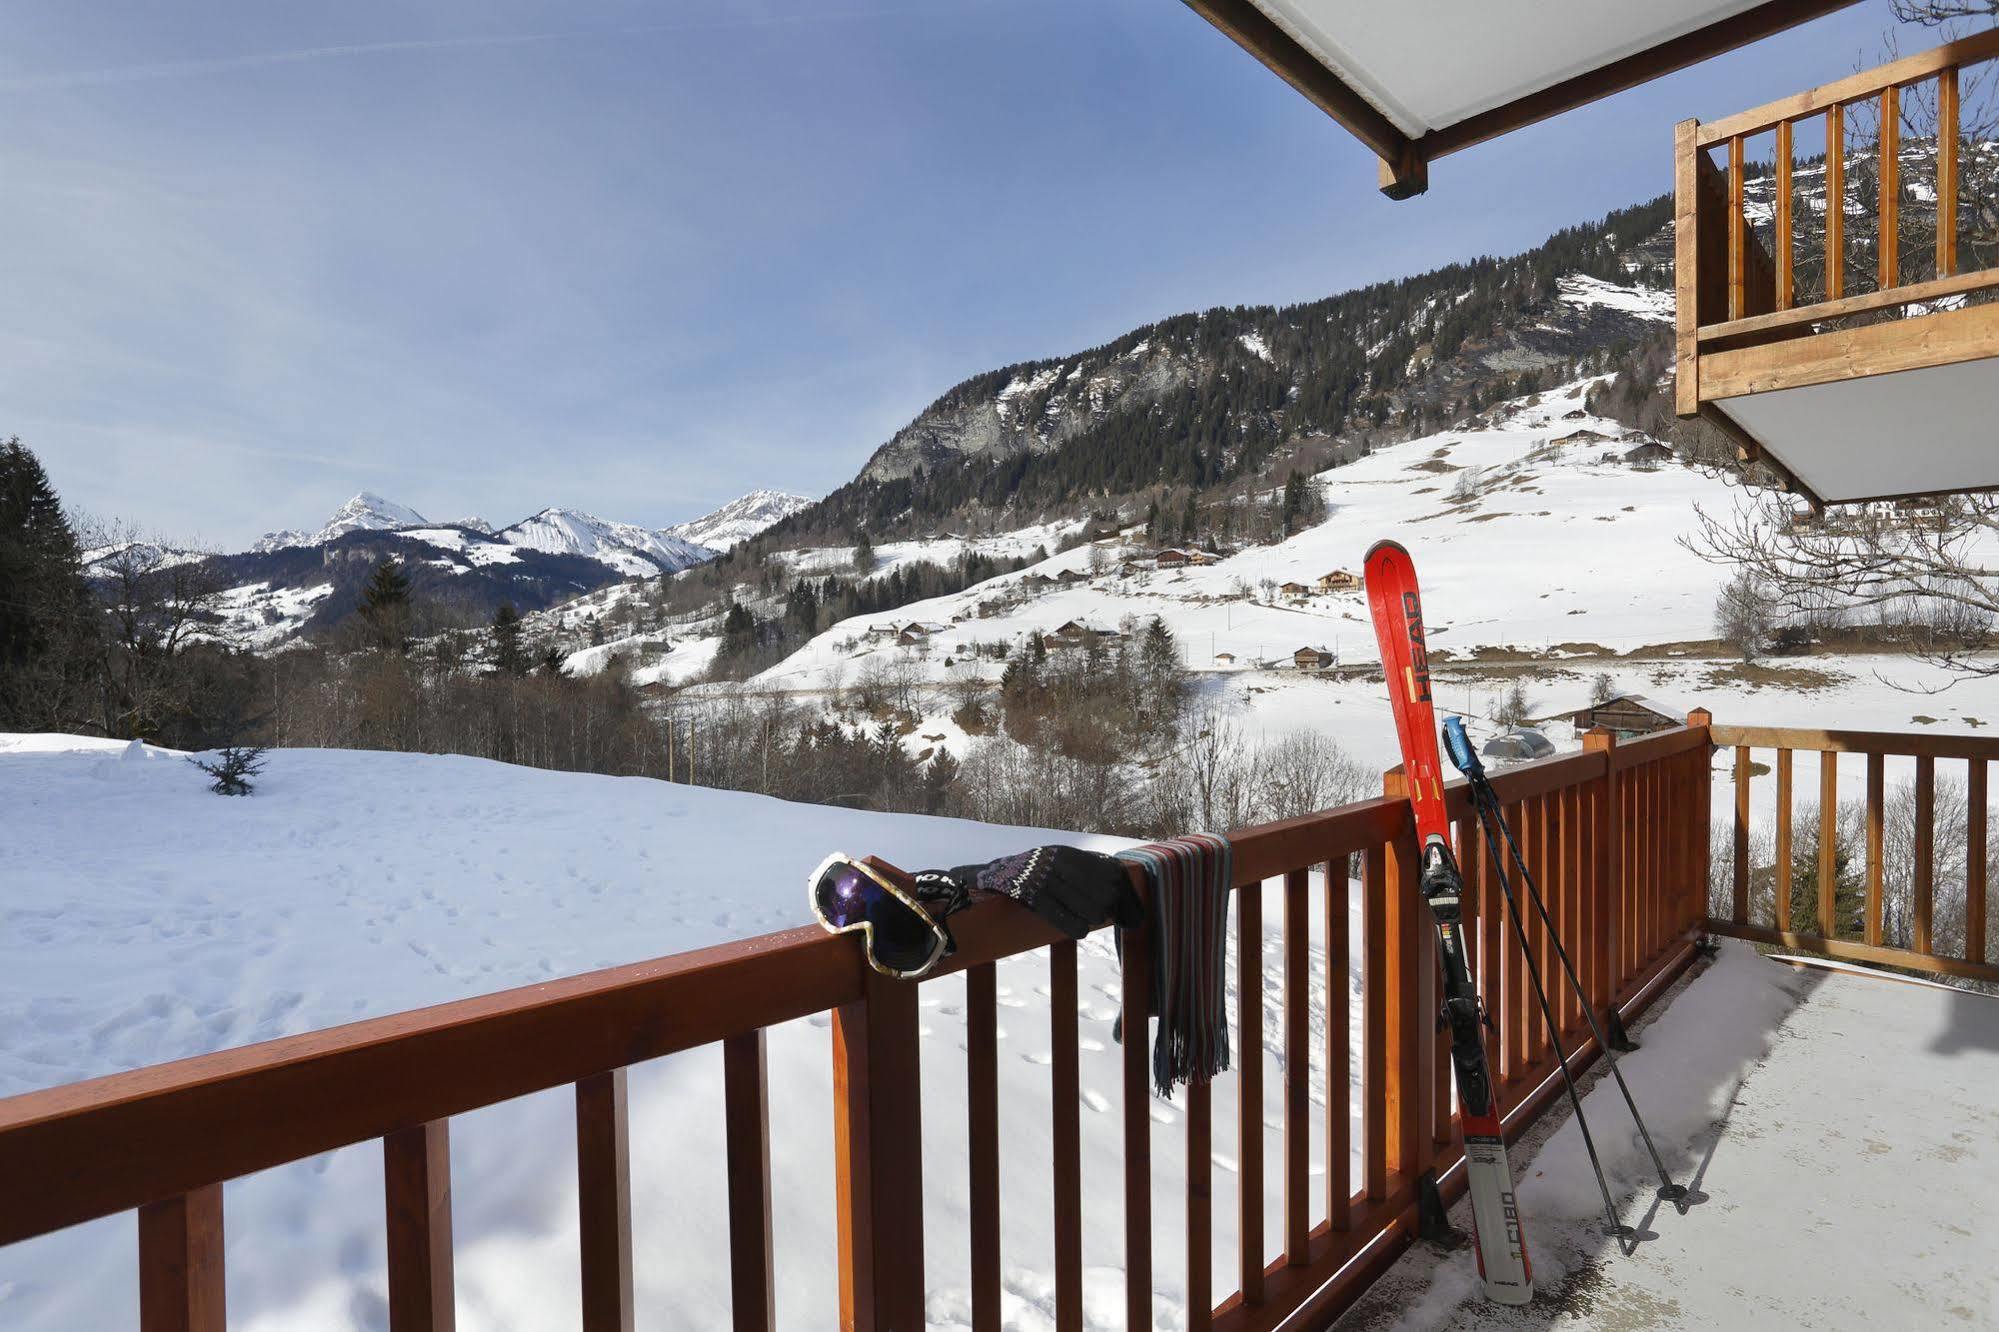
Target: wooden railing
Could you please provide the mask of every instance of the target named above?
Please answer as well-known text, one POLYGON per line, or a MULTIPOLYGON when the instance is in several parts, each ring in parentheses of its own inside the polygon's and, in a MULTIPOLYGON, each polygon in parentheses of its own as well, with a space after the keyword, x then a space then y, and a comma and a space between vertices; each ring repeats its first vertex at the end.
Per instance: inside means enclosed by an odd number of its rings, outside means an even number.
POLYGON ((1733 748, 1734 819, 1725 880, 1716 884, 1711 931, 1836 957, 1970 979, 1999 981, 1999 969, 1987 957, 1988 763, 1999 756, 1999 740, 1960 736, 1715 726, 1714 743, 1733 748), (1796 755, 1806 754, 1817 789, 1816 813, 1802 830, 1796 822, 1796 755), (1939 830, 1939 763, 1952 792, 1947 842, 1939 830), (1942 947, 1937 897, 1944 887, 1951 893, 1950 948, 1942 947), (1755 793, 1760 775, 1768 775, 1773 791, 1766 822, 1758 819, 1755 793), (1842 798, 1841 773, 1864 773, 1864 795, 1842 798), (1953 882, 1939 883, 1939 859, 1953 866, 1953 882), (1769 828, 1767 851, 1755 832, 1759 826, 1769 828), (1893 800, 1888 793, 1891 774, 1899 783, 1893 800), (1815 854, 1799 840, 1801 832, 1815 844, 1815 854))
MULTIPOLYGON (((400 1332, 453 1326, 449 1119, 480 1107, 567 1084, 574 1085, 583 1325, 592 1330, 633 1326, 626 1068, 716 1042, 723 1050, 731 1320, 736 1329, 769 1329, 775 1315, 766 1028, 831 1011, 840 1326, 908 1330, 923 1325, 925 1161, 920 1108, 919 985, 883 980, 864 967, 856 941, 805 928, 0 1100, 0 1244, 121 1212, 138 1213, 141 1328, 214 1330, 223 1327, 223 1181, 371 1139, 383 1143, 390 1326, 400 1332)), ((1261 1113, 1239 1114, 1237 1289, 1213 1291, 1213 1087, 1185 1089, 1185 1219, 1188 1327, 1260 1332, 1296 1315, 1329 1320, 1410 1243, 1421 1182, 1434 1178, 1448 1200, 1465 1188, 1445 1041, 1437 1033, 1438 978, 1407 805, 1394 772, 1381 799, 1236 833, 1239 1030, 1233 1086, 1241 1106, 1263 1105, 1263 883, 1281 882, 1283 1135, 1267 1162, 1261 1113), (1328 959, 1324 1192, 1312 1188, 1310 918, 1317 881, 1328 959), (1356 1050, 1348 1038, 1349 907, 1361 896, 1363 1036, 1356 1050), (1264 1202, 1273 1171, 1282 1194, 1281 1258, 1265 1263, 1264 1202), (1352 1188, 1350 1073, 1360 1060, 1360 1188, 1352 1188)), ((1708 877, 1711 754, 1706 713, 1686 726, 1626 744, 1593 734, 1584 752, 1511 769, 1495 784, 1579 965, 1592 1004, 1631 1014, 1653 1000, 1691 959, 1708 877)), ((1055 1324, 1082 1326, 1084 1269, 1078 1087, 1077 945, 1004 903, 981 905, 954 921, 961 949, 937 974, 965 973, 968 1108, 969 1252, 973 1326, 999 1327, 1002 1263, 995 962, 1045 947, 1050 963, 1055 1324)), ((1537 1115, 1559 1092, 1549 1029, 1530 1004, 1520 952, 1502 921, 1494 877, 1461 787, 1450 791, 1456 834, 1476 909, 1464 929, 1497 1030, 1497 1074, 1514 1129, 1537 1115)), ((1152 1132, 1149 1040, 1135 1034, 1122 1048, 1124 1266, 1130 1327, 1153 1324, 1152 1132)), ((1148 1031, 1147 947, 1139 930, 1126 940, 1122 1011, 1127 1033, 1148 1031)), ((1578 1002, 1565 996, 1555 1012, 1561 1039, 1583 1064, 1597 1055, 1578 1002)))
POLYGON ((1759 450, 1728 417, 1705 406, 1730 397, 1994 356, 1993 312, 1983 307, 1917 313, 1928 321, 1920 338, 1878 325, 1823 330, 1832 321, 1932 304, 1999 287, 1999 269, 1961 270, 1959 85, 1964 68, 1999 55, 1997 28, 1717 121, 1685 120, 1676 127, 1677 413, 1711 420, 1753 455, 1759 450), (1903 271, 1900 218, 1903 98, 1915 91, 1936 108, 1934 262, 1928 273, 1903 271), (1848 214, 1846 112, 1867 103, 1879 117, 1873 289, 1847 292, 1848 214), (1825 145, 1823 283, 1814 300, 1798 304, 1794 187, 1794 126, 1822 120, 1825 145), (1744 207, 1749 139, 1767 133, 1774 136, 1774 191, 1769 246, 1760 241, 1744 207), (1717 168, 1709 153, 1722 151, 1727 165, 1717 168))

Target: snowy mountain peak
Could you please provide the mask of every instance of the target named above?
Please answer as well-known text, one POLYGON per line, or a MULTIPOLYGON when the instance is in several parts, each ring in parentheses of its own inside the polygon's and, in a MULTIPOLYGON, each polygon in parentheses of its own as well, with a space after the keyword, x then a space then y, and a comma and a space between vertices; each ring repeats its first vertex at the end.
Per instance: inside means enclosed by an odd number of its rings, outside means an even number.
POLYGON ((725 551, 757 535, 775 523, 810 506, 815 500, 802 495, 770 489, 757 489, 701 517, 662 530, 666 534, 715 551, 725 551))
POLYGON ((309 533, 293 530, 268 533, 252 546, 252 551, 265 552, 297 546, 324 544, 350 532, 366 530, 386 530, 425 525, 428 521, 414 510, 368 491, 361 491, 345 502, 318 532, 309 533))
POLYGON ((506 542, 547 553, 581 555, 599 560, 630 576, 649 576, 662 572, 674 572, 711 559, 714 551, 671 534, 604 519, 578 510, 551 506, 494 534, 506 542))

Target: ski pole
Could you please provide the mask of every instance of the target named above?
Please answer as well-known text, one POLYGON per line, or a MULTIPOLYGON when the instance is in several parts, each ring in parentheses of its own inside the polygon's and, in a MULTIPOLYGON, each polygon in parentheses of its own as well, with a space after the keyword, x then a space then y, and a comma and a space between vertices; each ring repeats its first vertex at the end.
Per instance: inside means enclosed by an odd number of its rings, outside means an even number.
MULTIPOLYGON (((1673 1182, 1633 1096, 1559 932, 1512 833, 1503 818, 1497 797, 1459 719, 1450 717, 1444 725, 1446 748, 1453 762, 1469 781, 1482 827, 1486 828, 1488 843, 1493 843, 1491 828, 1496 824, 1574 991, 1592 1033, 1608 1064, 1662 1182, 1657 1194, 1684 1214, 1688 1207, 1686 1186, 1673 1182)), ((1498 845, 1491 845, 1496 862, 1499 856, 1498 845)))
POLYGON ((1544 987, 1539 967, 1528 944, 1523 918, 1506 871, 1498 842, 1489 824, 1481 816, 1480 823, 1490 850, 1493 868, 1508 909, 1508 915, 1554 1049, 1568 1095, 1602 1196, 1606 1218, 1606 1233, 1618 1241, 1621 1250, 1627 1257, 1636 1251, 1636 1231, 1620 1222, 1568 1062, 1568 1057, 1544 987))

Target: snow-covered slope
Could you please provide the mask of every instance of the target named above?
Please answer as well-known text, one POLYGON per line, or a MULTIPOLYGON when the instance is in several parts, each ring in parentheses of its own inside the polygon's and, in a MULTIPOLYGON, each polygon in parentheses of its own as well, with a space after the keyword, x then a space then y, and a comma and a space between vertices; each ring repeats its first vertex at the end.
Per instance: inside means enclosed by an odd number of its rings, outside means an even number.
POLYGON ((548 553, 582 555, 599 560, 631 576, 648 576, 683 569, 713 558, 714 551, 664 532, 599 518, 573 509, 550 507, 495 534, 504 541, 548 553))
POLYGON ((292 547, 324 544, 350 532, 364 530, 394 530, 399 528, 424 526, 428 520, 414 510, 364 490, 344 503, 321 528, 312 533, 290 530, 268 533, 252 545, 252 551, 261 553, 292 547))
POLYGON ((1249 548, 1208 565, 1175 569, 1152 566, 1142 545, 1105 543, 1065 551, 1030 569, 880 616, 835 625, 759 679, 788 688, 821 688, 861 658, 880 653, 911 655, 932 678, 947 679, 968 669, 998 671, 996 660, 967 665, 959 645, 1016 642, 1075 620, 1103 630, 1158 614, 1177 632, 1189 666, 1216 670, 1287 659, 1300 646, 1324 647, 1346 661, 1374 659, 1373 638, 1358 591, 1318 592, 1322 575, 1357 570, 1371 542, 1399 538, 1417 554, 1432 615, 1433 649, 1462 657, 1484 649, 1545 652, 1571 645, 1577 654, 1710 638, 1715 594, 1723 575, 1676 542, 1695 522, 1694 504, 1730 502, 1723 482, 1677 463, 1634 464, 1623 457, 1646 438, 1584 411, 1585 381, 1492 409, 1487 424, 1394 445, 1316 478, 1328 506, 1325 520, 1277 545, 1249 548), (953 630, 926 652, 869 641, 868 625, 886 619, 951 624, 953 630), (1298 595, 1277 590, 1294 581, 1312 590, 1298 595), (1045 582, 1065 572, 1082 577, 1068 584, 1045 582))
POLYGON ((779 490, 759 489, 743 496, 700 518, 662 529, 662 533, 714 551, 726 551, 760 533, 773 524, 810 506, 814 501, 809 497, 779 490))

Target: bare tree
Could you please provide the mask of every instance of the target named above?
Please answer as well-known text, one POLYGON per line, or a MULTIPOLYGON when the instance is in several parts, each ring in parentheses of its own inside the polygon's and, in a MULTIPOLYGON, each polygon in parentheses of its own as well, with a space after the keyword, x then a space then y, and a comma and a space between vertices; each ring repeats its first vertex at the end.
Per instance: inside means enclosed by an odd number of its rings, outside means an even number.
POLYGON ((1999 565, 1992 559, 1999 534, 1999 496, 1940 497, 1921 511, 1882 506, 1834 510, 1822 523, 1797 524, 1789 497, 1767 494, 1740 504, 1727 517, 1698 509, 1698 528, 1682 543, 1704 559, 1740 570, 1717 603, 1717 632, 1740 647, 1747 631, 1781 621, 1807 623, 1834 620, 1860 628, 1884 629, 1905 637, 1916 656, 1965 676, 1999 675, 1999 663, 1979 656, 1990 643, 1992 623, 1999 614, 1999 565))
POLYGON ((1719 590, 1715 604, 1714 627, 1720 640, 1736 649, 1746 662, 1753 662, 1762 653, 1773 627, 1771 606, 1758 569, 1745 568, 1719 590))
POLYGON ((222 590, 218 576, 209 560, 169 549, 156 539, 145 538, 128 525, 116 525, 91 540, 90 545, 110 548, 93 568, 107 612, 108 633, 103 722, 108 735, 158 736, 172 719, 188 714, 197 682, 184 661, 188 648, 199 640, 227 644, 228 634, 215 610, 222 590))

